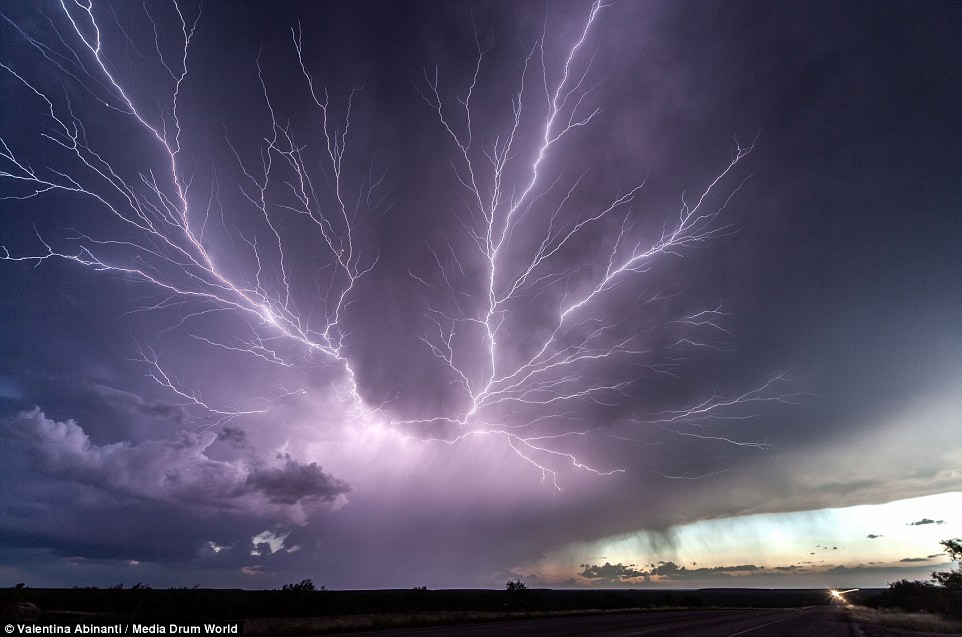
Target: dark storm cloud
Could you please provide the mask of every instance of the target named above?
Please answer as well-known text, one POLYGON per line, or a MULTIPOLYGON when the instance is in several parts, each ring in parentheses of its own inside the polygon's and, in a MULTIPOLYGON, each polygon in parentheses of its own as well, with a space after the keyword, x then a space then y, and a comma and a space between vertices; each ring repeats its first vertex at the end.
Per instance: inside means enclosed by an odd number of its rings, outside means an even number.
POLYGON ((332 501, 351 490, 350 484, 335 478, 321 469, 316 463, 302 464, 285 455, 282 459, 284 463, 282 467, 257 468, 247 476, 246 485, 255 491, 262 492, 271 503, 288 504, 295 504, 304 498, 332 501))
POLYGON ((217 440, 226 442, 236 448, 242 448, 246 446, 246 436, 245 431, 236 427, 225 426, 217 435, 217 440))
POLYGON ((313 501, 329 502, 351 490, 349 485, 325 472, 315 463, 301 464, 288 457, 280 458, 282 465, 277 467, 255 465, 251 468, 244 463, 213 460, 205 453, 218 436, 210 432, 197 433, 182 431, 176 438, 168 440, 149 440, 134 444, 123 442, 101 445, 93 444, 80 426, 71 420, 60 422, 49 419, 38 409, 16 415, 4 428, 4 438, 20 444, 22 451, 36 458, 40 472, 49 476, 95 487, 107 493, 203 507, 238 508, 256 515, 284 513, 266 505, 292 505, 313 501))
MULTIPOLYGON (((467 439, 456 445, 405 443, 414 460, 395 450, 356 461, 323 443, 364 429, 335 404, 343 369, 327 360, 309 359, 304 367, 265 366, 186 336, 202 332, 231 347, 249 336, 221 314, 180 306, 146 286, 67 263, 0 264, 4 300, 0 317, 0 395, 9 415, 39 403, 53 416, 22 414, 5 457, 31 462, 29 487, 17 492, 8 472, 0 493, 24 521, 10 537, 39 551, 119 558, 219 560, 254 577, 269 578, 279 564, 307 577, 322 569, 334 585, 501 585, 504 572, 555 546, 715 517, 868 503, 962 488, 957 470, 960 290, 960 148, 959 4, 787 3, 616 2, 602 13, 590 43, 596 88, 584 104, 602 112, 552 158, 550 176, 584 174, 584 192, 569 203, 588 213, 640 175, 649 181, 630 215, 644 238, 677 217, 683 193, 697 192, 729 158, 733 138, 759 141, 731 186, 751 175, 719 220, 725 234, 610 290, 603 306, 650 332, 654 345, 679 337, 678 314, 723 304, 726 331, 711 347, 686 350, 669 373, 643 357, 592 366, 592 382, 630 381, 612 400, 585 401, 556 422, 538 420, 533 434, 587 422, 591 435, 553 439, 561 451, 626 474, 587 475, 559 455, 563 492, 496 439, 467 439), (794 371, 788 390, 806 394, 791 404, 759 405, 671 432, 657 423, 660 410, 744 390, 786 368, 794 371), (153 344, 189 387, 200 387, 212 404, 271 410, 211 433, 194 427, 205 420, 146 377, 129 343, 153 344), (262 541, 257 563, 245 551, 255 535, 301 547, 293 556, 262 541), (350 490, 352 504, 323 519, 297 510, 340 502, 350 490), (271 403, 288 385, 312 392, 271 403), (639 302, 657 294, 669 299, 656 308, 639 302), (230 520, 203 518, 212 509, 230 520)), ((289 29, 301 22, 309 66, 339 112, 355 87, 346 179, 365 180, 385 169, 392 210, 359 226, 357 242, 379 265, 358 284, 344 315, 345 347, 361 395, 390 418, 455 413, 466 398, 421 338, 435 329, 425 308, 444 306, 438 289, 414 280, 437 266, 427 244, 452 266, 446 247, 473 249, 458 215, 468 204, 452 168, 459 152, 416 89, 438 64, 443 96, 455 109, 464 96, 476 57, 473 23, 484 46, 491 41, 476 93, 479 149, 504 136, 523 59, 547 22, 549 73, 559 73, 556 54, 577 36, 590 2, 550 3, 331 3, 207 3, 192 44, 178 109, 184 120, 182 159, 217 259, 238 258, 255 238, 265 263, 272 261, 273 235, 236 211, 250 210, 244 178, 224 134, 251 168, 261 165, 261 141, 273 136, 255 62, 261 42, 263 77, 283 127, 296 134, 318 130, 318 116, 292 53, 289 29)), ((1 60, 38 73, 86 121, 89 140, 136 185, 142 175, 164 176, 155 142, 124 117, 99 119, 98 105, 5 24, 1 60)), ((116 236, 92 201, 3 201, 3 245, 19 255, 39 249, 34 224, 48 237, 74 227, 97 239, 116 236)), ((140 57, 109 22, 105 50, 154 117, 170 79, 153 55, 154 31, 139 4, 118 13, 140 57)), ((325 313, 324 257, 289 216, 276 227, 293 235, 286 261, 310 281, 299 308, 314 321, 325 313)), ((8 75, 2 75, 6 129, 29 150, 50 127, 42 102, 8 75)), ((567 290, 550 290, 505 325, 504 342, 529 347, 550 305, 567 290)), ((618 231, 618 223, 566 254, 581 276, 608 261, 605 236, 618 231)), ((29 2, 13 1, 3 9, 39 40, 58 47, 59 38, 29 2)), ((653 570, 608 563, 582 567, 585 579, 627 582, 653 570)), ((459 427, 420 423, 396 428, 413 439, 458 433, 459 427)), ((313 165, 324 160, 325 139, 307 134, 299 147, 313 165)), ((149 7, 162 32, 179 33, 169 7, 149 7)), ((464 251, 458 264, 469 278, 483 271, 484 258, 464 251)), ((685 579, 700 571, 666 563, 653 568, 666 578, 685 579)), ((322 197, 333 179, 319 170, 314 183, 322 197)), ((261 269, 242 272, 245 287, 259 284, 261 269)), ((8 529, 20 524, 7 505, 1 514, 8 529)), ((61 165, 39 151, 31 166, 61 165)))

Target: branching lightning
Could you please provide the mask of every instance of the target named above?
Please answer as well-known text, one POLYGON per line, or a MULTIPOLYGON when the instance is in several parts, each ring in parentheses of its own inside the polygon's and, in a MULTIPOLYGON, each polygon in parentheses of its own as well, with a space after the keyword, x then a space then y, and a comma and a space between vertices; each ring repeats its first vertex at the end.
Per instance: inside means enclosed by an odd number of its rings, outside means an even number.
MULTIPOLYGON (((462 223, 486 269, 485 293, 480 303, 468 304, 470 282, 458 286, 465 278, 460 256, 449 241, 444 242, 455 269, 447 268, 432 248, 436 276, 410 273, 425 286, 448 289, 450 304, 428 310, 435 328, 422 338, 430 350, 448 370, 466 398, 461 412, 405 424, 446 422, 460 428, 454 442, 475 435, 503 435, 516 453, 539 468, 557 487, 556 472, 535 458, 563 459, 580 468, 604 475, 619 471, 590 469, 574 456, 546 445, 561 438, 592 433, 589 422, 574 430, 565 422, 570 403, 585 402, 601 405, 631 402, 627 393, 637 378, 600 382, 591 376, 598 363, 628 361, 657 373, 670 374, 676 362, 690 350, 715 345, 685 337, 657 349, 646 345, 645 329, 622 337, 619 320, 605 305, 607 293, 650 270, 655 259, 680 255, 683 250, 730 231, 716 220, 742 185, 731 188, 720 204, 710 204, 725 179, 753 148, 737 146, 731 160, 691 204, 684 200, 676 221, 648 243, 632 233, 632 207, 645 183, 643 179, 603 202, 594 202, 588 210, 573 202, 584 174, 565 187, 543 175, 545 162, 557 145, 598 116, 601 109, 587 106, 598 85, 590 83, 591 59, 584 63, 582 50, 599 13, 607 6, 597 0, 591 7, 579 37, 566 52, 558 79, 552 85, 543 38, 530 49, 521 73, 521 87, 512 100, 513 118, 505 133, 485 147, 474 123, 472 100, 486 51, 479 43, 476 70, 455 107, 448 106, 440 90, 439 70, 426 74, 421 94, 456 147, 454 173, 471 201, 471 216, 462 223), (581 280, 561 256, 585 234, 603 227, 608 217, 621 217, 620 229, 610 241, 606 269, 581 280), (560 287, 565 291, 554 307, 546 335, 528 342, 520 359, 516 348, 502 344, 502 335, 525 320, 525 309, 560 287), (538 127, 535 148, 515 148, 525 125, 538 127), (557 424, 562 432, 551 436, 527 433, 547 420, 557 424), (483 364, 458 348, 483 342, 483 364), (527 91, 526 81, 535 74, 538 91, 527 91), (548 203, 553 190, 565 188, 553 205, 548 203), (529 235, 539 226, 540 235, 533 241, 529 235), (540 114, 524 119, 528 108, 540 114), (530 105, 531 92, 541 94, 530 105)), ((793 395, 778 395, 770 390, 783 376, 776 376, 757 388, 731 398, 715 395, 697 404, 643 420, 628 418, 624 422, 670 429, 682 435, 720 441, 739 446, 765 446, 671 427, 721 416, 730 407, 758 401, 790 401, 793 395)), ((718 306, 676 319, 674 323, 728 333, 719 323, 724 314, 718 306)), ((656 304, 663 297, 655 295, 638 302, 656 304)))
MULTIPOLYGON (((42 236, 38 238, 45 251, 24 256, 3 249, 3 260, 40 262, 52 258, 69 260, 92 269, 119 273, 152 285, 167 296, 152 308, 181 304, 185 317, 226 310, 243 318, 251 335, 228 343, 196 337, 213 346, 242 351, 272 363, 293 365, 270 344, 280 339, 291 341, 344 367, 352 400, 361 408, 350 364, 343 352, 342 315, 358 280, 372 269, 378 258, 367 258, 354 247, 353 233, 365 214, 381 214, 390 204, 378 193, 384 174, 369 179, 358 194, 358 205, 349 207, 341 173, 350 116, 350 101, 339 131, 326 101, 317 100, 330 168, 335 176, 332 187, 335 202, 331 211, 316 192, 300 146, 279 122, 262 77, 263 94, 271 116, 270 130, 256 166, 245 163, 229 141, 246 181, 237 186, 262 219, 266 240, 236 232, 247 249, 246 275, 231 274, 231 267, 218 262, 205 231, 220 186, 214 180, 205 209, 191 204, 190 180, 181 164, 181 121, 178 100, 182 84, 188 80, 190 44, 201 15, 187 21, 178 4, 172 4, 180 21, 181 46, 175 56, 166 56, 155 40, 155 54, 173 82, 167 97, 168 108, 152 118, 142 112, 117 78, 105 54, 93 3, 64 3, 60 5, 73 33, 55 33, 68 52, 61 55, 25 34, 27 42, 64 73, 77 80, 104 107, 131 118, 165 159, 163 172, 150 170, 131 179, 121 175, 118 167, 109 163, 86 137, 84 123, 76 117, 69 101, 60 106, 53 97, 6 64, 0 65, 44 104, 53 127, 41 137, 65 151, 75 163, 68 174, 51 165, 36 171, 3 140, 0 156, 6 163, 0 177, 27 188, 3 199, 28 199, 58 191, 95 200, 103 210, 132 231, 131 239, 98 239, 79 232, 70 237, 78 247, 69 252, 53 248, 42 236), (287 213, 308 221, 320 237, 317 248, 326 251, 331 261, 327 271, 330 304, 318 326, 297 309, 305 294, 292 289, 291 270, 278 215, 287 213), (291 205, 270 200, 276 189, 293 195, 291 205), (80 41, 78 48, 68 44, 72 38, 80 41)), ((182 398, 217 415, 247 413, 214 409, 197 398, 195 392, 177 388, 160 366, 155 354, 145 355, 150 377, 182 398)), ((301 35, 291 30, 297 56, 301 61, 301 35)), ((309 83, 311 75, 300 63, 309 83)))
MULTIPOLYGON (((778 394, 780 375, 735 396, 714 395, 692 405, 652 414, 640 407, 633 391, 643 374, 673 375, 680 364, 728 333, 721 307, 701 310, 666 321, 638 322, 671 295, 639 288, 654 265, 732 230, 718 219, 742 184, 727 185, 752 146, 737 145, 727 165, 654 236, 639 229, 637 208, 644 178, 606 198, 585 203, 586 172, 572 178, 551 172, 559 154, 600 117, 589 44, 605 5, 598 0, 591 6, 576 39, 557 57, 546 52, 545 35, 526 51, 506 127, 492 139, 481 132, 476 102, 488 48, 476 36, 477 62, 455 99, 443 88, 441 70, 426 71, 417 89, 451 144, 453 176, 467 195, 468 213, 460 219, 466 240, 446 236, 440 245, 426 243, 434 268, 407 271, 420 284, 447 297, 425 310, 429 328, 420 338, 449 376, 462 399, 456 409, 413 420, 366 403, 345 339, 351 319, 349 309, 379 258, 359 248, 358 229, 394 206, 384 170, 350 176, 347 163, 355 88, 336 109, 327 89, 317 86, 305 56, 301 24, 290 30, 296 69, 316 111, 320 144, 306 144, 275 103, 259 56, 254 60, 268 119, 258 152, 251 154, 228 137, 225 142, 242 177, 237 185, 247 210, 223 210, 216 170, 208 191, 201 193, 183 157, 183 88, 190 80, 190 52, 202 15, 187 16, 175 1, 177 47, 165 53, 153 15, 153 58, 167 79, 150 107, 121 76, 102 37, 102 19, 93 0, 60 1, 64 27, 49 22, 51 43, 44 43, 2 16, 64 80, 78 85, 94 105, 133 128, 130 144, 148 144, 161 161, 131 175, 94 139, 69 98, 29 78, 23 69, 0 62, 28 99, 41 103, 50 125, 36 140, 54 160, 36 168, 12 143, 0 138, 0 177, 11 189, 1 198, 14 203, 59 193, 91 201, 120 228, 114 237, 98 237, 77 230, 62 238, 65 248, 38 232, 39 251, 18 255, 3 247, 2 260, 34 262, 58 259, 143 282, 160 296, 141 310, 175 309, 181 317, 174 328, 184 328, 193 317, 223 314, 241 319, 245 333, 189 334, 204 346, 241 353, 275 366, 298 367, 312 355, 343 371, 345 394, 354 414, 390 424, 423 440, 453 445, 474 437, 497 437, 555 487, 562 465, 604 476, 624 470, 591 466, 573 451, 581 439, 606 433, 579 412, 579 404, 617 410, 619 424, 641 430, 653 428, 738 446, 765 446, 704 431, 708 420, 744 417, 731 409, 765 401, 791 402, 792 394, 778 394), (308 231, 319 267, 306 266, 294 246, 308 231), (588 238, 606 243, 590 261, 572 262, 571 252, 583 253, 588 238), (627 309, 611 302, 615 289, 630 289, 635 301, 627 309), (666 326, 687 331, 664 343, 651 335, 666 326), (307 147, 320 149, 324 167, 319 175, 307 147)), ((212 406, 161 366, 159 353, 144 346, 140 352, 150 378, 189 406, 205 411, 217 424, 262 411, 212 406)))

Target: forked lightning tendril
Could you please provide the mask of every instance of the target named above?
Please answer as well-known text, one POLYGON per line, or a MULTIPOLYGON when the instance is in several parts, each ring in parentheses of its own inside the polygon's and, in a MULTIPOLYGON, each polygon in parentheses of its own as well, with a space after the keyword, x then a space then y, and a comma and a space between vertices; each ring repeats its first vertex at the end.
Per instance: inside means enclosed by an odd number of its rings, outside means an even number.
MULTIPOLYGON (((157 20, 144 6, 155 34, 151 55, 164 77, 151 100, 137 95, 109 56, 101 10, 93 1, 60 1, 64 24, 44 43, 4 16, 32 50, 95 105, 139 132, 129 142, 144 144, 162 160, 133 174, 117 161, 110 161, 70 99, 4 61, 0 65, 44 111, 49 124, 35 140, 54 161, 37 167, 6 139, 0 139, 1 179, 11 187, 3 200, 29 200, 56 193, 89 200, 120 229, 111 237, 76 231, 57 242, 37 232, 41 251, 16 255, 3 246, 2 260, 40 263, 53 258, 139 280, 161 295, 142 310, 175 309, 182 329, 192 318, 228 314, 243 321, 244 331, 189 335, 205 346, 245 354, 269 364, 296 368, 312 355, 340 368, 344 381, 339 389, 354 415, 390 424, 423 440, 452 444, 476 437, 497 438, 556 487, 561 466, 607 476, 623 469, 591 467, 574 451, 587 436, 606 435, 578 406, 619 409, 619 426, 661 430, 742 446, 763 446, 700 430, 709 419, 734 418, 731 408, 763 401, 790 401, 793 395, 776 392, 781 375, 735 397, 716 395, 686 407, 651 414, 638 405, 633 391, 643 374, 673 375, 682 363, 727 334, 720 306, 665 320, 638 322, 671 296, 665 291, 649 291, 644 276, 656 263, 730 231, 718 218, 742 183, 727 184, 752 147, 737 145, 727 165, 655 235, 638 229, 638 202, 645 179, 586 204, 587 171, 572 177, 552 167, 600 117, 590 47, 604 3, 592 4, 574 41, 556 57, 546 50, 545 34, 526 51, 504 129, 493 138, 482 134, 477 104, 488 48, 476 37, 477 61, 453 101, 437 67, 416 87, 450 143, 454 178, 467 195, 469 212, 460 220, 464 235, 425 245, 433 267, 408 269, 414 281, 447 297, 425 310, 430 329, 419 336, 458 389, 459 406, 424 418, 408 418, 365 402, 345 339, 352 318, 349 308, 379 257, 360 248, 358 229, 394 206, 384 171, 371 167, 366 175, 351 174, 352 105, 364 92, 354 87, 338 102, 316 83, 306 58, 302 25, 290 29, 295 68, 315 110, 319 144, 305 144, 275 102, 260 54, 253 60, 268 118, 256 152, 227 137, 225 144, 238 169, 243 210, 224 210, 216 169, 205 193, 196 185, 184 157, 184 88, 190 81, 191 43, 198 35, 201 13, 189 17, 175 1, 177 46, 172 54, 161 46, 157 20), (300 250, 307 236, 321 265, 304 266, 300 250), (568 256, 590 244, 598 253, 572 267, 568 256), (636 298, 629 308, 611 301, 620 287, 636 298), (667 326, 680 333, 665 343, 651 336, 667 326), (307 148, 321 148, 321 171, 307 148)), ((263 411, 212 405, 164 369, 154 348, 139 350, 149 377, 188 405, 206 412, 216 424, 263 411)))

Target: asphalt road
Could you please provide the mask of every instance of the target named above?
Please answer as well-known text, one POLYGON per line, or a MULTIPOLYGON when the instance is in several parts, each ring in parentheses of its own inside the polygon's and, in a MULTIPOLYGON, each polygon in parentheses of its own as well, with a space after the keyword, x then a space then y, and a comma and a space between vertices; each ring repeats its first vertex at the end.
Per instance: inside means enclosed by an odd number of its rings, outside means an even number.
POLYGON ((353 633, 354 637, 366 636, 377 637, 596 637, 737 637, 743 635, 747 637, 851 637, 855 634, 837 608, 826 606, 805 609, 777 610, 722 610, 642 612, 551 618, 453 626, 353 633))

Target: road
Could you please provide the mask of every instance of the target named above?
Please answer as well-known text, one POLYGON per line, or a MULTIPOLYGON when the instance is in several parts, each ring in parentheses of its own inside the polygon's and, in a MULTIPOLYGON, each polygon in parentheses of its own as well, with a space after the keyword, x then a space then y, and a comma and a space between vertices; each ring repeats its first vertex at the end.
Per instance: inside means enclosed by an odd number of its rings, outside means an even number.
POLYGON ((608 614, 511 621, 481 624, 352 633, 353 637, 516 637, 738 637, 743 635, 747 637, 850 637, 855 634, 842 614, 834 607, 820 606, 806 609, 774 610, 733 610, 665 611, 608 614))

